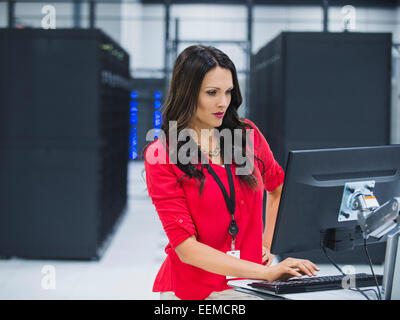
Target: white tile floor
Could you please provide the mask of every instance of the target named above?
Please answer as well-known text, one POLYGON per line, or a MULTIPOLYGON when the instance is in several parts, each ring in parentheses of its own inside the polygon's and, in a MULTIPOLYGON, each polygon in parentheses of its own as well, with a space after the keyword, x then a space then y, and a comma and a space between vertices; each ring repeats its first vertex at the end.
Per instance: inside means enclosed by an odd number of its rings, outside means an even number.
MULTIPOLYGON (((100 261, 73 261, 29 260, 17 258, 6 260, 0 260, 0 299, 133 299, 159 299, 159 294, 152 292, 153 281, 159 268, 165 257, 164 248, 167 243, 162 227, 151 201, 147 194, 146 185, 142 178, 143 162, 131 162, 129 169, 128 193, 129 199, 126 211, 111 237, 110 242, 100 261), (55 271, 55 289, 45 289, 50 273, 42 273, 42 268, 47 265, 53 266, 55 271)), ((332 266, 324 265, 318 265, 321 269, 320 275, 336 274, 338 273, 332 266)), ((369 267, 364 266, 355 266, 356 272, 369 272, 369 267)), ((376 266, 376 272, 381 274, 383 270, 382 266, 376 266)))

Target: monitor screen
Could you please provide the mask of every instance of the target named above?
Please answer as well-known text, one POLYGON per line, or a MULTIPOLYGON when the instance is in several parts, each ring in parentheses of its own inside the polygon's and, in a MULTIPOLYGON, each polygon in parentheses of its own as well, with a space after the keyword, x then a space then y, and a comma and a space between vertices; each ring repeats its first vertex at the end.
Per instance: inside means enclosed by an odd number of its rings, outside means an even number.
POLYGON ((372 191, 380 205, 396 196, 400 196, 400 145, 389 145, 391 146, 357 147, 311 150, 298 150, 289 152, 284 184, 270 252, 280 254, 320 249, 322 240, 328 240, 324 246, 333 238, 337 243, 330 248, 336 250, 347 249, 362 243, 362 234, 358 226, 357 215, 347 207, 349 200, 349 190, 362 189, 372 191))

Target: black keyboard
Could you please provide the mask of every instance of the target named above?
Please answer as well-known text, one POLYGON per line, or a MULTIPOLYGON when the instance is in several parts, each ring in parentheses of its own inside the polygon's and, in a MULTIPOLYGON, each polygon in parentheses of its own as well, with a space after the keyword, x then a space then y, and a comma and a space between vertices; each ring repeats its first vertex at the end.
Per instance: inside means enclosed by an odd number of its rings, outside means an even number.
MULTIPOLYGON (((247 284, 254 288, 261 289, 278 294, 296 293, 328 290, 343 289, 342 283, 343 275, 338 275, 334 276, 327 276, 304 278, 292 278, 288 280, 264 281, 247 284)), ((359 288, 363 287, 376 286, 375 278, 371 275, 363 273, 355 274, 355 285, 359 288)), ((383 276, 381 275, 376 275, 379 285, 381 285, 383 276)), ((347 280, 348 284, 351 285, 351 281, 347 280)))

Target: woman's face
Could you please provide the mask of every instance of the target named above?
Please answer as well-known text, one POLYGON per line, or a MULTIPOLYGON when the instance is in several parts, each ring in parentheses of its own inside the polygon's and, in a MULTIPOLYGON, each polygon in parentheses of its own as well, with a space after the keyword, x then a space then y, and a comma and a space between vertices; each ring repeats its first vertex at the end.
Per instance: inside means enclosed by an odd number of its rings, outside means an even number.
POLYGON ((199 94, 196 113, 190 126, 196 130, 207 129, 212 129, 221 125, 227 109, 231 101, 231 91, 233 88, 233 81, 231 71, 228 69, 217 66, 206 73, 206 74, 202 82, 199 94))

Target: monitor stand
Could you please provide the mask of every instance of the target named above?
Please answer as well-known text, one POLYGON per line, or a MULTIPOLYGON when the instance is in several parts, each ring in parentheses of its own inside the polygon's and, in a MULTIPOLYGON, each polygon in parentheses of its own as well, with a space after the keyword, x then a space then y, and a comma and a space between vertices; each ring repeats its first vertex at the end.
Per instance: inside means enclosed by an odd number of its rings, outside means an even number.
POLYGON ((400 300, 400 240, 399 242, 400 226, 399 210, 400 204, 400 197, 395 197, 380 206, 373 193, 374 183, 364 186, 348 186, 349 191, 345 198, 347 197, 346 203, 351 210, 357 212, 357 221, 363 232, 363 236, 366 240, 369 236, 381 239, 386 238, 386 248, 382 288, 383 295, 385 300, 400 300))
MULTIPOLYGON (((357 220, 359 225, 354 228, 337 228, 322 230, 320 234, 321 247, 329 248, 333 250, 340 250, 347 247, 352 248, 361 239, 360 234, 362 234, 362 238, 366 239, 370 236, 381 241, 386 241, 386 247, 382 287, 383 298, 386 300, 400 300, 400 219, 399 215, 400 197, 394 198, 381 206, 376 201, 370 208, 364 198, 369 195, 358 192, 353 198, 352 194, 347 196, 351 201, 346 200, 346 204, 350 207, 357 213, 357 220)), ((375 198, 370 188, 370 198, 375 198)))
POLYGON ((386 252, 385 257, 383 279, 382 286, 382 290, 385 300, 400 300, 400 243, 399 239, 400 231, 400 225, 398 225, 387 235, 386 252))

